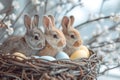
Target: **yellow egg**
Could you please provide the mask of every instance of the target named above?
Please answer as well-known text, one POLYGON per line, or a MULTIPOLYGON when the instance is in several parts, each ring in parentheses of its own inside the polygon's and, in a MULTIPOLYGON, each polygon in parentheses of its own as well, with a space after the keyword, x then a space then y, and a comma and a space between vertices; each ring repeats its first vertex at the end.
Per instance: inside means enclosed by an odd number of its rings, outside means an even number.
POLYGON ((78 50, 74 52, 70 57, 71 60, 83 58, 88 58, 89 56, 88 52, 84 50, 78 50))
POLYGON ((85 50, 89 55, 89 51, 87 47, 83 45, 81 45, 80 48, 80 50, 85 50))
POLYGON ((14 54, 13 52, 14 57, 15 55, 18 60, 23 60, 28 58, 24 55, 24 54, 19 52, 15 52, 14 54))

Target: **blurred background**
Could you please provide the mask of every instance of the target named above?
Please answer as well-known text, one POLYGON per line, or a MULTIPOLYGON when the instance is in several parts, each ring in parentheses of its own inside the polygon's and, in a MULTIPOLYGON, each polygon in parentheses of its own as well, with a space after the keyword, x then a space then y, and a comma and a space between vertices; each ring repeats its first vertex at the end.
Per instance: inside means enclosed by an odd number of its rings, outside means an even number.
POLYGON ((60 28, 61 30, 61 21, 63 17, 64 16, 68 16, 72 15, 75 17, 75 21, 74 26, 80 33, 85 45, 94 51, 97 55, 101 57, 102 60, 98 66, 98 80, 106 79, 107 80, 120 80, 120 5, 120 0, 0 0, 0 20, 1 24, 2 22, 6 24, 8 26, 7 30, 6 28, 0 28, 0 44, 2 44, 8 37, 13 36, 22 36, 24 35, 26 30, 24 26, 23 18, 25 14, 27 14, 31 16, 31 17, 36 14, 38 14, 40 17, 39 26, 43 31, 44 32, 42 24, 42 17, 45 15, 51 14, 54 15, 55 19, 56 27, 60 28))

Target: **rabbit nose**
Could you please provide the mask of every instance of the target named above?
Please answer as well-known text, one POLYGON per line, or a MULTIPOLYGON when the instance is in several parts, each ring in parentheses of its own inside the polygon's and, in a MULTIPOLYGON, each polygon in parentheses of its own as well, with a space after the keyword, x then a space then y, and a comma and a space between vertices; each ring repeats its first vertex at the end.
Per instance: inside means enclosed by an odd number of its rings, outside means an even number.
POLYGON ((66 45, 66 41, 64 40, 60 40, 57 45, 59 47, 64 47, 66 45))
POLYGON ((40 43, 38 47, 41 49, 42 49, 46 46, 45 45, 41 43, 41 45, 40 43))
POLYGON ((73 45, 74 47, 78 47, 83 43, 81 42, 83 41, 80 40, 76 41, 73 45))

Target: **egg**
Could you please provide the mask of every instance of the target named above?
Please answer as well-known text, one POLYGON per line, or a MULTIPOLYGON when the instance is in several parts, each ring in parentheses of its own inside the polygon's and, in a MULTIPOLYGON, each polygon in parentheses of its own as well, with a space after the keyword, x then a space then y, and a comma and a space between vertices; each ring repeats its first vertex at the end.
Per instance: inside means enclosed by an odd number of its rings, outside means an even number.
POLYGON ((38 59, 36 58, 40 58, 40 56, 32 56, 32 57, 38 59))
POLYGON ((41 59, 49 61, 53 61, 56 60, 54 57, 50 56, 35 56, 35 58, 41 59))
POLYGON ((19 60, 23 60, 28 58, 24 55, 25 54, 18 52, 14 52, 16 53, 11 54, 17 57, 16 58, 19 60))
POLYGON ((89 51, 87 47, 83 45, 81 45, 80 48, 80 50, 85 50, 89 55, 89 51))
POLYGON ((89 53, 88 55, 87 51, 83 50, 79 50, 81 49, 77 50, 73 53, 72 54, 70 57, 71 60, 83 58, 88 58, 89 57, 89 53))
POLYGON ((70 59, 68 55, 66 55, 68 54, 62 51, 61 51, 57 53, 55 57, 57 60, 64 59, 70 59))

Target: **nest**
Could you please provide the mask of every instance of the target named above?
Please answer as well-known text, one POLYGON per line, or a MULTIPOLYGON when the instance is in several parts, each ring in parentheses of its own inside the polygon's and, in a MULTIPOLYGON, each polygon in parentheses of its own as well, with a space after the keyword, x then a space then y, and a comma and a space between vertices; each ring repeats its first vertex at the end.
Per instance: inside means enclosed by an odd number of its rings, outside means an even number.
POLYGON ((59 60, 51 61, 47 61, 40 59, 32 58, 24 60, 19 60, 15 57, 17 56, 12 55, 0 54, 0 80, 94 80, 97 76, 97 64, 99 63, 99 59, 96 54, 92 51, 90 49, 91 56, 89 58, 85 58, 73 60, 59 60))

